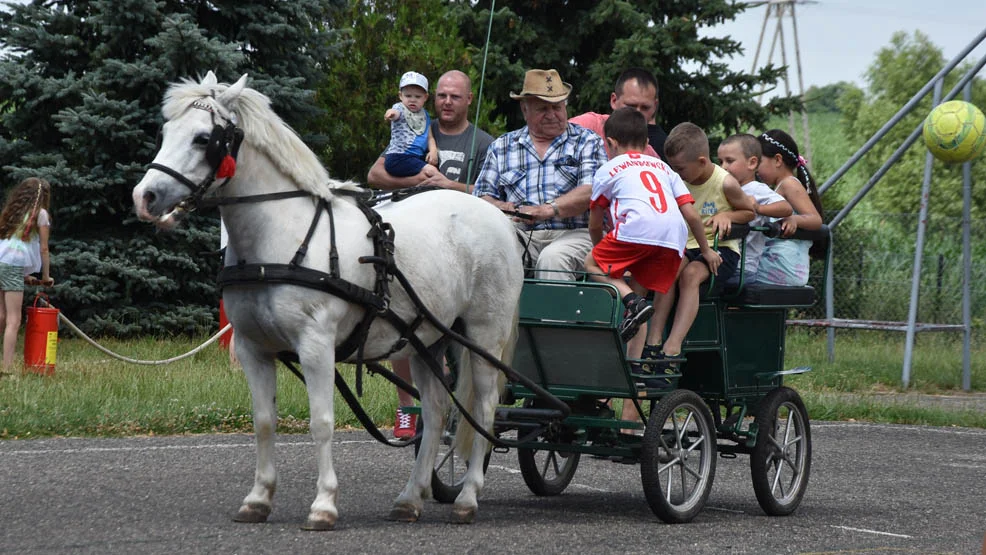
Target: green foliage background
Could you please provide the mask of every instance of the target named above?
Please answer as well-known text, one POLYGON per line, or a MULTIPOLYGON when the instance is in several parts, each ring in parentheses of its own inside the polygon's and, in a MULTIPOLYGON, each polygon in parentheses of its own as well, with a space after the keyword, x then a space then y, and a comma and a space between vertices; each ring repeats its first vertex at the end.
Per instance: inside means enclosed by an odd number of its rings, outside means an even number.
POLYGON ((218 247, 218 220, 215 215, 195 216, 178 234, 156 234, 150 226, 134 221, 131 192, 154 153, 154 138, 162 122, 158 110, 167 84, 181 79, 201 76, 211 69, 228 82, 247 72, 253 77, 252 86, 270 95, 278 112, 313 144, 325 143, 310 124, 319 110, 312 91, 323 75, 322 61, 334 55, 338 40, 324 22, 341 0, 296 0, 291 2, 102 0, 87 2, 36 1, 0 13, 0 42, 6 49, 0 57, 0 97, 6 101, 0 114, 0 180, 9 187, 31 174, 46 177, 53 185, 53 301, 88 333, 121 335, 206 332, 215 326, 219 296, 213 283, 219 266, 218 247))
MULTIPOLYGON (((699 31, 731 18, 748 5, 722 0, 645 1, 517 0, 498 3, 493 19, 488 60, 484 61, 490 3, 443 0, 298 0, 290 2, 159 0, 96 0, 89 2, 36 0, 0 14, 0 181, 9 187, 28 175, 42 175, 54 183, 53 301, 87 332, 98 335, 199 334, 215 329, 218 293, 213 282, 219 265, 216 214, 197 214, 177 233, 159 234, 133 218, 131 191, 153 156, 154 138, 160 125, 159 105, 168 83, 213 71, 225 82, 249 72, 252 86, 271 96, 275 109, 321 156, 334 177, 362 179, 387 142, 389 130, 381 115, 396 100, 398 76, 411 69, 425 73, 432 82, 449 69, 461 69, 472 75, 477 96, 482 83, 482 100, 475 121, 495 135, 522 125, 517 105, 507 95, 520 86, 526 68, 555 67, 574 87, 569 112, 606 111, 614 77, 627 66, 652 69, 661 83, 659 121, 667 129, 686 119, 708 128, 713 141, 735 131, 771 127, 770 119, 798 102, 780 98, 763 108, 753 99, 757 88, 775 86, 781 69, 770 66, 753 75, 729 70, 725 61, 741 47, 729 37, 699 37, 699 31)), ((876 58, 865 89, 843 82, 807 92, 808 110, 841 119, 836 137, 814 141, 813 173, 822 182, 944 63, 940 51, 924 35, 899 35, 876 58)), ((916 189, 924 159, 924 147, 915 145, 860 207, 882 212, 916 212, 916 189)), ((829 210, 841 206, 922 118, 931 104, 929 99, 823 198, 829 210)), ((956 215, 959 168, 936 167, 932 211, 956 215)), ((911 241, 904 226, 881 226, 887 249, 911 241)), ((986 105, 986 87, 977 79, 973 102, 986 105)), ((986 192, 977 187, 975 217, 982 216, 986 192)), ((983 182, 986 165, 974 165, 974 180, 983 182)))

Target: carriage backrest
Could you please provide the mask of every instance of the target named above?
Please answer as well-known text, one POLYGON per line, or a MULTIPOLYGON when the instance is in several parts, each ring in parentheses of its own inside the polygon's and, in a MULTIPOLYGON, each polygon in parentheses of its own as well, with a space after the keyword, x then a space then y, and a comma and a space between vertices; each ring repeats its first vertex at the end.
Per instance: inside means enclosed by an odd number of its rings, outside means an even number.
POLYGON ((512 366, 516 370, 550 390, 554 394, 563 398, 573 398, 582 394, 603 395, 624 395, 633 388, 625 369, 624 347, 616 328, 622 311, 617 290, 608 284, 589 282, 577 282, 527 279, 525 283, 520 302, 520 332, 512 366))

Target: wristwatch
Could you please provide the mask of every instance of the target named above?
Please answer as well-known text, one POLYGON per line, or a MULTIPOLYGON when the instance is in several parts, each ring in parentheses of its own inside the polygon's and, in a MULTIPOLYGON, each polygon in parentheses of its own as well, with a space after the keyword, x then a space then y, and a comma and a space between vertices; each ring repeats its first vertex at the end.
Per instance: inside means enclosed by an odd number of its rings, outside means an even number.
POLYGON ((554 217, 559 217, 560 213, 559 209, 555 200, 553 200, 549 202, 549 204, 552 208, 554 213, 554 217))

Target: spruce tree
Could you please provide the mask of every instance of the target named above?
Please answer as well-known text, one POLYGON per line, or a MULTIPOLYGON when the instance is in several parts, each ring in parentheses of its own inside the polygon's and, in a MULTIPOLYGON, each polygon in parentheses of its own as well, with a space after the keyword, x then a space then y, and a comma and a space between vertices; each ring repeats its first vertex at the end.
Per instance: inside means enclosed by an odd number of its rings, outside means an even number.
MULTIPOLYGON (((325 148, 325 160, 333 176, 363 181, 369 169, 389 143, 390 125, 382 116, 398 100, 398 83, 402 73, 413 70, 423 74, 429 79, 429 94, 433 96, 438 78, 446 71, 457 69, 471 74, 476 91, 480 66, 473 64, 472 53, 459 35, 456 21, 452 19, 446 0, 350 0, 348 8, 339 14, 335 27, 348 30, 347 41, 340 56, 333 61, 328 72, 330 77, 319 90, 320 103, 327 109, 323 127, 332 139, 325 148)), ((490 132, 502 131, 502 122, 490 123, 482 116, 479 125, 490 132)), ((433 98, 429 98, 425 108, 435 117, 433 98)), ((468 118, 474 122, 475 99, 468 118)), ((484 115, 492 109, 492 104, 486 101, 484 115)))
POLYGON ((196 214, 176 233, 160 234, 134 217, 131 192, 154 153, 154 138, 161 124, 160 105, 167 84, 185 78, 197 78, 212 69, 224 81, 232 82, 245 72, 252 76, 251 86, 269 95, 280 115, 313 142, 319 142, 310 124, 319 111, 313 100, 313 89, 322 78, 322 63, 333 56, 338 38, 323 22, 329 21, 342 0, 296 0, 289 2, 143 0, 37 1, 0 13, 0 97, 5 101, 0 116, 0 178, 7 187, 30 175, 44 176, 53 184, 52 273, 56 281, 51 300, 87 333, 123 335, 205 332, 215 328, 218 299, 215 279, 219 264, 218 214, 196 214))

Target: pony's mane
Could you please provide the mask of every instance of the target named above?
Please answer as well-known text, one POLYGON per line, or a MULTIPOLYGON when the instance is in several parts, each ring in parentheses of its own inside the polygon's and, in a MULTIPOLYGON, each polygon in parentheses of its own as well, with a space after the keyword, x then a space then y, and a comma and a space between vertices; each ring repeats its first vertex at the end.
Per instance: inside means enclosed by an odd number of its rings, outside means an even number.
POLYGON ((219 115, 228 119, 230 111, 235 113, 237 126, 244 132, 244 141, 254 148, 266 154, 277 168, 292 179, 300 188, 322 198, 331 199, 333 189, 361 190, 360 184, 349 181, 341 181, 331 178, 315 154, 300 138, 295 131, 271 109, 269 98, 254 89, 244 88, 231 107, 222 105, 215 99, 230 86, 225 83, 209 85, 199 83, 189 79, 170 85, 166 93, 162 107, 162 115, 165 120, 173 119, 192 107, 193 102, 206 99, 219 108, 219 115))

